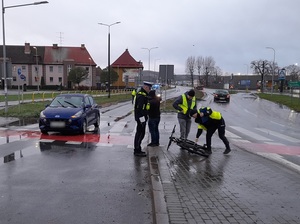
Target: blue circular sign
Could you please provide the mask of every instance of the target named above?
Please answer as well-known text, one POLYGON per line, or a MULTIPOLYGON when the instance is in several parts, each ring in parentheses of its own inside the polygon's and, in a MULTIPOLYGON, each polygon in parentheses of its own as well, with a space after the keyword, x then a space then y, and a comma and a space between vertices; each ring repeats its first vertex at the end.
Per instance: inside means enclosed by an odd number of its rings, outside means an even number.
POLYGON ((23 80, 27 79, 26 78, 26 76, 22 74, 21 73, 20 78, 23 80))

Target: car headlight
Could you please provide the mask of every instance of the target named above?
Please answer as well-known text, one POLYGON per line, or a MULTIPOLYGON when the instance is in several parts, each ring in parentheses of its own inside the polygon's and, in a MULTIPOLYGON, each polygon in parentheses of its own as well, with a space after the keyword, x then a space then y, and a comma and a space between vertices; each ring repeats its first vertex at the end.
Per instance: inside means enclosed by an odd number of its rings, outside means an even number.
POLYGON ((40 114, 40 118, 46 118, 45 114, 44 116, 44 111, 41 111, 40 114))
POLYGON ((75 114, 71 116, 71 118, 75 118, 82 117, 80 116, 84 113, 81 111, 80 111, 75 114))

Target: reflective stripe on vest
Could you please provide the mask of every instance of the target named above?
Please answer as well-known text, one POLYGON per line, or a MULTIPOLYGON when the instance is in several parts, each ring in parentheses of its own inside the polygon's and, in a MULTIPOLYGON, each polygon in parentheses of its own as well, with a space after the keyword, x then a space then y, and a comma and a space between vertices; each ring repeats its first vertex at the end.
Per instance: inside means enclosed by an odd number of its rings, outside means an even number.
MULTIPOLYGON (((144 104, 142 109, 145 110, 143 109, 149 110, 150 108, 150 103, 148 102, 146 106, 144 104)), ((140 95, 147 96, 146 93, 142 92, 139 92, 135 95, 140 95)), ((135 105, 137 96, 135 96, 134 99, 134 105, 135 105)), ((135 108, 135 106, 133 107, 135 108)))

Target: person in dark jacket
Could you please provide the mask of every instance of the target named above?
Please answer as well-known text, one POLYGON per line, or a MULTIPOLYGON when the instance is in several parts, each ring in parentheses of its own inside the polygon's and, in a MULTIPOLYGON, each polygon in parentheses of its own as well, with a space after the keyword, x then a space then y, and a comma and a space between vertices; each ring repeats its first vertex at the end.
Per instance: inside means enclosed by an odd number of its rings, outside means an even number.
POLYGON ((148 119, 148 124, 149 130, 151 137, 151 142, 147 145, 152 147, 159 146, 159 140, 160 136, 159 133, 160 113, 160 103, 161 99, 160 97, 156 95, 156 91, 155 90, 151 90, 149 93, 149 103, 150 107, 148 111, 149 121, 148 119))
POLYGON ((180 96, 174 101, 173 106, 178 112, 178 120, 180 128, 180 138, 184 140, 186 140, 188 137, 190 131, 191 125, 191 118, 189 115, 190 110, 198 108, 197 107, 195 95, 195 92, 192 88, 191 90, 186 92, 180 96))
POLYGON ((143 87, 138 90, 135 97, 134 108, 134 113, 135 121, 137 122, 137 126, 134 141, 134 155, 143 157, 147 155, 146 154, 143 150, 142 152, 141 144, 143 139, 144 139, 146 127, 146 123, 148 119, 148 106, 149 108, 148 101, 148 94, 151 89, 152 85, 152 84, 148 82, 144 82, 144 83, 143 87))
POLYGON ((210 154, 212 153, 211 148, 211 139, 216 130, 218 130, 218 133, 219 137, 223 142, 226 148, 224 152, 222 153, 226 154, 230 153, 231 149, 228 141, 225 135, 225 121, 222 116, 220 112, 216 111, 214 111, 209 107, 202 107, 198 110, 191 110, 190 112, 190 116, 195 118, 195 122, 198 123, 198 130, 196 136, 196 141, 197 143, 198 139, 202 133, 203 129, 207 131, 206 137, 207 153, 210 154))

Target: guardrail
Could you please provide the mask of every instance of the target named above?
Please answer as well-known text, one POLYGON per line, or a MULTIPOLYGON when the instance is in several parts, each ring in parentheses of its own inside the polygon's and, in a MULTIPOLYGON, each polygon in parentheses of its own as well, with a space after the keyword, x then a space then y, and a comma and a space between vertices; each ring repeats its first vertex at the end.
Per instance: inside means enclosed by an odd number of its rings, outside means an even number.
MULTIPOLYGON (((41 92, 43 91, 37 92, 15 92, 16 94, 9 93, 11 94, 7 95, 7 100, 10 101, 18 101, 18 100, 22 101, 27 100, 31 100, 32 102, 50 100, 48 99, 52 99, 55 97, 60 94, 67 93, 76 93, 89 94, 95 96, 105 96, 109 93, 108 92, 104 90, 79 90, 75 91, 59 91, 61 92, 55 91, 47 91, 41 92)), ((118 89, 112 89, 110 94, 126 94, 132 91, 129 90, 119 89, 118 89)), ((4 94, 0 96, 0 100, 2 103, 5 99, 4 98, 4 94)))

